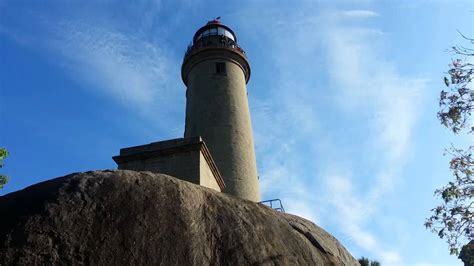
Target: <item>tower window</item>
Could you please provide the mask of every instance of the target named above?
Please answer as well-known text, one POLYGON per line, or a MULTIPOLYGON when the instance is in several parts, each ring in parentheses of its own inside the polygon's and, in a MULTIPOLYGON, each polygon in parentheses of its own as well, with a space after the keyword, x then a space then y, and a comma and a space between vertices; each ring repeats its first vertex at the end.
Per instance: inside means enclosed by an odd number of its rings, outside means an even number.
POLYGON ((226 72, 225 63, 216 63, 216 74, 226 74, 226 72))

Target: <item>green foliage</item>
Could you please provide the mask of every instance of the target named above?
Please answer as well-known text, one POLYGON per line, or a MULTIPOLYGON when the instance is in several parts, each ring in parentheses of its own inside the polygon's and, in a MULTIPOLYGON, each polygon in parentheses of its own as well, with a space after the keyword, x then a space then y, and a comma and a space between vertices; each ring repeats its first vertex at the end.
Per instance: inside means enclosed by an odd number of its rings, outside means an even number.
POLYGON ((362 257, 357 261, 359 262, 361 266, 379 266, 381 265, 380 262, 376 261, 369 261, 369 259, 364 257, 362 257))
MULTIPOLYGON (((446 240, 449 246, 450 254, 459 254, 460 247, 474 238, 474 225, 473 221, 474 215, 474 182, 472 176, 474 169, 474 164, 472 156, 474 146, 470 146, 466 149, 450 148, 446 153, 452 156, 449 167, 453 175, 454 179, 445 186, 439 189, 435 190, 434 195, 442 198, 442 203, 438 206, 432 209, 432 216, 425 220, 425 227, 435 233, 442 239, 446 240)), ((474 49, 463 47, 452 47, 452 51, 460 58, 454 59, 449 66, 448 75, 450 76, 444 78, 444 82, 448 89, 447 91, 442 90, 440 94, 440 110, 438 113, 438 118, 442 125, 450 129, 453 133, 458 134, 467 128, 467 134, 474 134, 474 128, 472 127, 471 116, 474 99, 474 91, 471 83, 474 77, 474 65, 469 61, 474 55, 474 49)), ((470 39, 463 36, 471 45, 474 45, 474 39, 470 39)))
POLYGON ((369 259, 364 257, 361 258, 357 261, 359 262, 361 266, 369 266, 369 259))
MULTIPOLYGON (((474 64, 470 63, 468 58, 474 56, 474 49, 463 47, 452 47, 452 51, 458 56, 464 58, 458 58, 453 60, 449 67, 448 73, 449 77, 444 77, 444 82, 448 89, 447 91, 441 90, 439 104, 441 109, 438 113, 438 117, 441 123, 446 127, 451 129, 454 133, 458 133, 463 129, 470 126, 469 132, 473 134, 474 128, 470 122, 474 99, 474 91, 471 83, 474 76, 474 64)), ((474 39, 464 38, 472 44, 474 44, 474 39)))
POLYGON ((474 182, 472 176, 474 169, 474 162, 472 156, 473 145, 466 151, 459 149, 451 148, 449 153, 454 157, 450 162, 450 169, 454 177, 454 181, 449 182, 447 185, 435 191, 435 195, 441 197, 443 201, 442 204, 432 209, 432 216, 425 221, 425 227, 429 229, 440 237, 448 242, 451 254, 458 254, 460 247, 465 243, 474 238, 474 224, 473 220, 474 216, 474 182))
MULTIPOLYGON (((4 167, 3 166, 3 160, 7 157, 9 153, 8 152, 5 148, 0 148, 0 168, 4 167)), ((8 181, 8 177, 0 174, 0 188, 4 188, 3 187, 8 181)))

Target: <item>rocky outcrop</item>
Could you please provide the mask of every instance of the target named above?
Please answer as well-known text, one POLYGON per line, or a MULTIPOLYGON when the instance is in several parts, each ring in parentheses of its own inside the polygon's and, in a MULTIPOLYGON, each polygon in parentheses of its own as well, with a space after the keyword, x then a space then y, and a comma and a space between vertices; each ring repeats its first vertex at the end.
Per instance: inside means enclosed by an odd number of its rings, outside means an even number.
POLYGON ((334 237, 309 221, 293 215, 280 213, 260 204, 236 198, 165 175, 133 171, 119 170, 115 171, 98 171, 73 174, 34 185, 23 190, 0 197, 0 265, 62 264, 149 265, 359 265, 356 261, 334 237))

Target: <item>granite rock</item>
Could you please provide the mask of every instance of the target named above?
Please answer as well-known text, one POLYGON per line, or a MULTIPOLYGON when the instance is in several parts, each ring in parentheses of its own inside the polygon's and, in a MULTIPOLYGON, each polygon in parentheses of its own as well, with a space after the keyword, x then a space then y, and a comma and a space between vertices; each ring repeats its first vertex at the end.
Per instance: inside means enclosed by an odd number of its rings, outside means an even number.
POLYGON ((331 235, 308 220, 289 214, 280 213, 260 204, 234 197, 162 174, 121 170, 107 170, 71 174, 34 185, 22 190, 0 197, 0 265, 18 264, 23 265, 51 264, 58 265, 84 264, 119 265, 312 265, 360 265, 343 246, 331 235))

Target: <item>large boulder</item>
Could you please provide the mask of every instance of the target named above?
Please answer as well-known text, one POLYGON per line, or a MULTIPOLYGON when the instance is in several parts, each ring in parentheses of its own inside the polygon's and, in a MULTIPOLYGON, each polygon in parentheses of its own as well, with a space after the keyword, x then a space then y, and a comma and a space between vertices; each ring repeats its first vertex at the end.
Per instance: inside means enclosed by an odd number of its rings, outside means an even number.
POLYGON ((23 190, 0 197, 0 265, 62 264, 153 265, 360 265, 333 236, 308 220, 293 215, 280 213, 260 204, 240 199, 180 180, 167 175, 123 170, 113 171, 107 170, 72 174, 34 185, 23 190))

